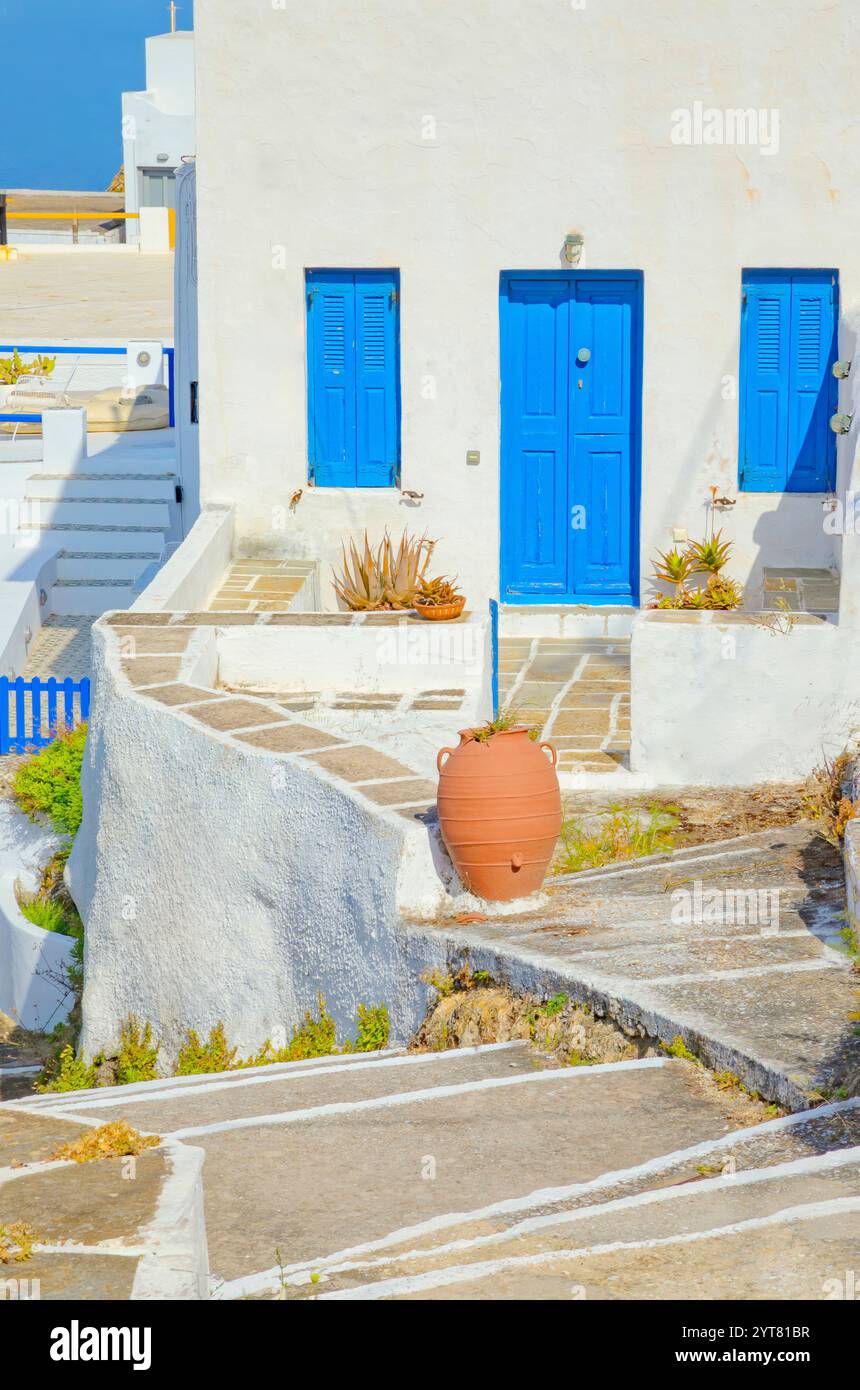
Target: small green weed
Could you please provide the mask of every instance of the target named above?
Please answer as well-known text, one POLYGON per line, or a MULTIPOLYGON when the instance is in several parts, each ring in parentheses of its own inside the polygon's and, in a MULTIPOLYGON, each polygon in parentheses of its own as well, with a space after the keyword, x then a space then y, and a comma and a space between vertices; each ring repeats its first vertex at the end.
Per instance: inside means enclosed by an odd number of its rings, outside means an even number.
POLYGON ((571 873, 672 850, 679 818, 665 808, 649 807, 648 819, 643 826, 638 811, 616 808, 593 829, 587 829, 576 819, 566 820, 562 826, 560 851, 554 863, 555 873, 571 873))

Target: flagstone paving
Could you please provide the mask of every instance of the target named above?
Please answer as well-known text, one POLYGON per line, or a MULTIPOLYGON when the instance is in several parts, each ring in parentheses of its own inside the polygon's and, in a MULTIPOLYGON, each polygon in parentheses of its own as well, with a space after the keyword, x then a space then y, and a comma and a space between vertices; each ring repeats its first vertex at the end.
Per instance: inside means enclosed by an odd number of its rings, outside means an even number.
POLYGON ((842 936, 846 920, 841 857, 807 824, 798 824, 602 869, 546 880, 541 899, 522 913, 483 904, 481 922, 415 921, 410 925, 423 950, 433 940, 443 961, 468 951, 471 965, 518 989, 549 995, 563 991, 636 1034, 642 1032, 671 1044, 675 1037, 717 1069, 727 1070, 768 1099, 799 1109, 822 1095, 860 1092, 860 1037, 856 1028, 858 980, 842 936))
POLYGON ((560 772, 612 772, 629 765, 630 731, 630 646, 628 638, 556 639, 501 638, 499 650, 499 705, 512 709, 523 722, 538 727, 543 738, 552 740, 558 751, 560 772))
POLYGON ((687 1061, 657 1058, 592 1067, 559 1067, 522 1041, 439 1053, 391 1051, 156 1081, 110 1090, 42 1096, 0 1108, 0 1133, 19 1127, 25 1166, 0 1173, 0 1221, 26 1220, 40 1238, 32 1258, 14 1270, 42 1280, 42 1298, 190 1298, 206 1292, 195 1272, 209 1268, 208 1295, 218 1299, 267 1298, 700 1298, 713 1286, 725 1298, 823 1298, 827 1280, 844 1278, 860 1228, 860 1100, 847 1100, 794 1116, 771 1117, 717 1087, 687 1061), (44 1159, 58 1138, 121 1115, 141 1131, 161 1134, 162 1146, 144 1155, 130 1181, 118 1161, 45 1167, 44 1159), (202 1183, 206 1230, 193 1219, 202 1183), (182 1167, 196 1181, 174 1182, 182 1167), (237 1185, 237 1171, 253 1178, 237 1185))

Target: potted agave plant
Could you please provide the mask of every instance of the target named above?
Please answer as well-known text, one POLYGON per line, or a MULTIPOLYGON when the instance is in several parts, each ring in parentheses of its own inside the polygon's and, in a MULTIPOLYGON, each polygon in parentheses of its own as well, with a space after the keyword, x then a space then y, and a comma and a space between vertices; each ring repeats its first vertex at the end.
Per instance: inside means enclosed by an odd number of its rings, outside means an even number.
POLYGON ((553 744, 537 741, 535 734, 510 711, 503 711, 498 718, 480 727, 460 731, 458 748, 442 748, 436 758, 439 775, 437 802, 441 833, 464 887, 480 897, 498 902, 527 896, 541 887, 562 824, 561 799, 556 769, 557 753, 553 744))
POLYGON ((456 586, 456 581, 450 581, 442 576, 431 580, 419 579, 419 588, 413 600, 413 608, 423 618, 436 621, 448 621, 458 618, 462 613, 465 603, 465 597, 456 586))

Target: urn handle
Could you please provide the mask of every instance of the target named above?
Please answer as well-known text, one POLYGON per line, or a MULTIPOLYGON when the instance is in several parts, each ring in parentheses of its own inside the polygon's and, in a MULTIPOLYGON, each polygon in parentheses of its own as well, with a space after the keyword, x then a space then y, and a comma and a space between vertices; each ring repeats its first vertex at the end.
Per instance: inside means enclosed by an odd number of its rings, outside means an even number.
POLYGON ((438 752, 436 762, 437 770, 441 775, 442 769, 442 761, 445 755, 451 755, 455 750, 451 748, 445 747, 438 752))
POLYGON ((558 757, 557 751, 554 745, 549 742, 540 742, 538 746, 541 749, 546 749, 550 752, 551 756, 552 767, 555 769, 557 765, 558 757))

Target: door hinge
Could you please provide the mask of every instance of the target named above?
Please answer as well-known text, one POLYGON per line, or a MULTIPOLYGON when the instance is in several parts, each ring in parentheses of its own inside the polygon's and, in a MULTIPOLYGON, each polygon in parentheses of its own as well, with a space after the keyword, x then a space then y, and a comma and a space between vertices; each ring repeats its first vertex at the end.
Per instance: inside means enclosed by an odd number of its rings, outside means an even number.
POLYGON ((306 292, 307 307, 311 309, 313 308, 314 300, 317 290, 313 287, 309 287, 306 292))
POLYGON ((182 503, 183 499, 183 488, 181 483, 175 483, 175 501, 178 503, 182 503))
POLYGON ((389 303, 391 308, 394 308, 399 302, 399 291, 395 289, 391 289, 389 297, 389 303))
POLYGON ((196 380, 190 382, 190 422, 194 424, 199 424, 199 384, 196 380))

